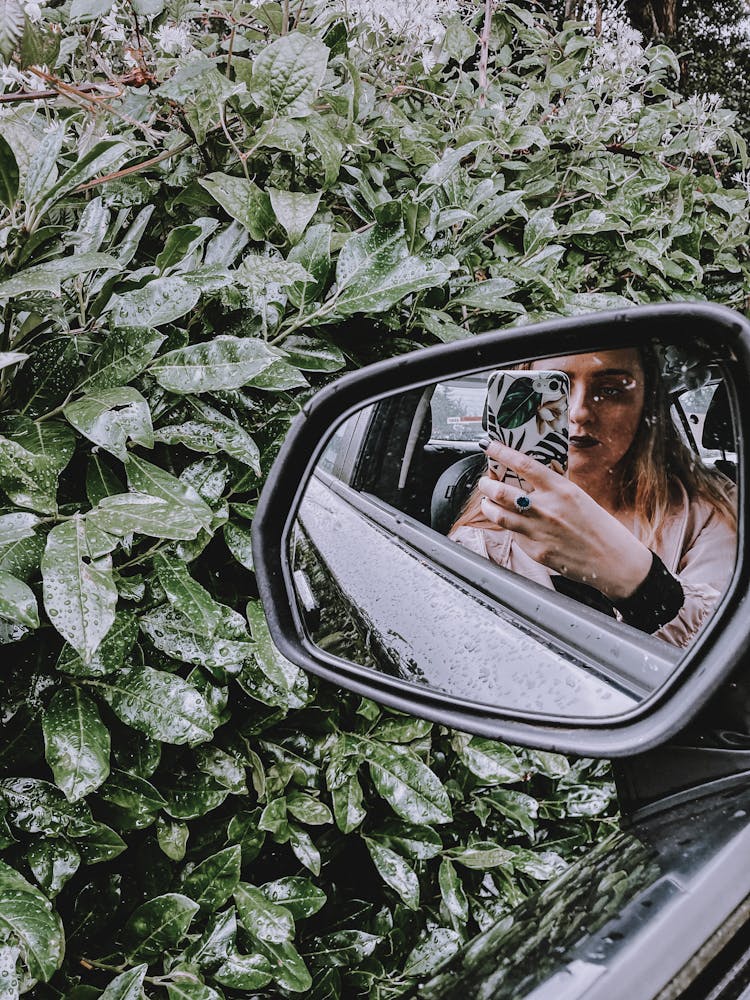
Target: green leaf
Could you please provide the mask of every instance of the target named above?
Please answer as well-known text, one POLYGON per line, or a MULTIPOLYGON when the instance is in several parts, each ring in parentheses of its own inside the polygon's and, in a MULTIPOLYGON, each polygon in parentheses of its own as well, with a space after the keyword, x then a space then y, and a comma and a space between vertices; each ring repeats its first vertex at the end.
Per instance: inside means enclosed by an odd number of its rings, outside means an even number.
POLYGON ((5 62, 10 62, 11 57, 22 36, 25 22, 24 17, 24 9, 19 0, 0 0, 0 57, 5 62))
POLYGON ((122 161, 129 150, 129 145, 121 140, 112 138, 98 141, 81 156, 75 165, 66 171, 62 175, 52 186, 45 189, 39 201, 34 208, 34 219, 37 224, 49 208, 74 188, 101 172, 105 171, 122 161))
POLYGON ((203 912, 211 912, 222 907, 237 889, 240 879, 241 849, 238 844, 227 848, 207 858, 195 867, 184 880, 181 887, 183 892, 198 903, 203 912))
POLYGON ((103 993, 99 996, 98 1000, 141 1000, 143 993, 143 983, 148 968, 147 964, 142 964, 115 977, 107 986, 103 993))
POLYGON ((326 902, 326 894, 309 879, 298 876, 286 876, 264 884, 260 888, 261 892, 272 902, 277 904, 289 911, 295 920, 303 919, 312 915, 320 910, 326 902))
POLYGON ((252 646, 243 625, 241 631, 225 625, 236 622, 235 613, 222 605, 222 622, 217 628, 217 633, 213 636, 207 635, 196 629, 193 622, 170 605, 163 605, 142 616, 140 622, 141 628, 158 649, 175 659, 216 670, 226 669, 234 673, 248 656, 252 654, 252 646))
POLYGON ((509 278, 491 278, 480 282, 462 291, 460 295, 453 300, 453 304, 490 311, 497 309, 496 303, 500 303, 498 311, 505 311, 505 297, 517 289, 517 284, 509 278))
POLYGON ((87 22, 108 13, 112 6, 113 0, 72 0, 69 16, 71 22, 87 22))
POLYGON ((90 394, 64 408, 64 416, 77 430, 95 444, 110 452, 124 462, 127 457, 127 440, 152 449, 154 441, 150 410, 147 402, 139 392, 131 387, 119 387, 90 394))
POLYGON ((198 393, 241 388, 280 357, 279 353, 266 345, 264 341, 253 338, 243 339, 226 335, 218 335, 208 342, 174 350, 158 358, 151 366, 151 371, 160 385, 172 392, 179 393, 198 393))
POLYGON ((228 789, 211 776, 200 772, 189 771, 172 776, 168 779, 162 779, 161 786, 167 801, 165 811, 175 819, 192 819, 202 816, 221 805, 229 794, 228 789))
POLYGON ((190 506, 177 506, 164 497, 157 497, 139 492, 131 492, 103 498, 98 503, 95 509, 87 515, 87 522, 108 533, 121 537, 136 533, 154 537, 181 540, 193 540, 205 525, 205 518, 200 518, 190 506))
POLYGON ((88 460, 86 475, 86 495, 92 507, 96 507, 99 502, 106 497, 124 493, 125 489, 123 481, 115 474, 110 465, 98 450, 92 450, 88 460))
POLYGON ((412 950, 408 956, 404 967, 404 974, 411 977, 426 977, 440 966, 459 950, 463 942, 460 934, 456 931, 446 927, 436 927, 430 933, 426 940, 419 942, 412 950))
POLYGON ((34 514, 23 512, 0 515, 0 546, 5 546, 26 538, 34 537, 34 530, 40 523, 40 519, 34 514))
POLYGON ((259 941, 275 944, 292 941, 295 933, 295 925, 291 912, 284 907, 268 899, 261 890, 247 883, 241 882, 235 891, 234 896, 240 918, 245 929, 259 941))
POLYGON ((24 33, 22 37, 20 51, 20 67, 25 68, 32 67, 55 66, 61 47, 61 33, 52 29, 49 23, 38 24, 33 22, 27 14, 24 33))
POLYGON ((34 876, 48 895, 55 896, 76 872, 80 866, 81 856, 73 844, 61 838, 37 839, 30 847, 27 853, 27 859, 34 876))
POLYGON ((54 627, 73 647, 86 664, 90 661, 113 623, 118 595, 113 579, 111 556, 93 559, 86 538, 85 522, 78 514, 73 519, 54 527, 49 533, 42 562, 43 592, 45 609, 54 627))
POLYGON ((340 349, 321 340, 304 335, 293 335, 284 339, 283 351, 294 366, 306 371, 319 371, 330 372, 339 370, 345 366, 346 360, 340 349))
POLYGON ((493 842, 476 842, 468 847, 452 849, 450 855, 452 859, 468 868, 478 870, 490 870, 494 868, 501 867, 512 870, 514 856, 513 852, 505 849, 493 842))
POLYGON ((0 370, 10 367, 28 359, 30 355, 22 352, 14 351, 2 351, 0 354, 0 370))
POLYGON ((468 921, 469 911, 469 906, 467 897, 455 868, 449 858, 443 858, 440 865, 438 876, 440 890, 443 901, 449 912, 464 924, 468 921))
POLYGON ((58 470, 56 462, 47 456, 32 453, 17 442, 5 437, 0 436, 0 486, 11 500, 19 506, 29 508, 40 513, 49 514, 55 513, 57 509, 56 497, 58 470))
POLYGON ((127 844, 114 830, 102 823, 96 823, 94 831, 78 841, 78 847, 82 859, 87 866, 112 860, 127 850, 127 844))
POLYGON ((77 387, 78 391, 91 392, 109 390, 125 384, 142 372, 156 354, 164 339, 164 335, 151 328, 138 326, 122 326, 107 333, 104 341, 91 357, 88 363, 84 377, 77 387))
POLYGON ((85 663, 72 647, 68 643, 62 649, 56 665, 58 670, 75 677, 96 677, 111 673, 123 665, 133 649, 138 635, 138 623, 135 615, 127 611, 117 611, 113 624, 100 645, 89 661, 85 663))
POLYGON ((267 704, 274 704, 292 708, 301 708, 307 703, 308 689, 307 676, 297 667, 281 655, 272 642, 261 603, 260 601, 250 601, 245 609, 255 645, 252 655, 252 660, 261 676, 246 667, 239 679, 244 690, 250 695, 267 704))
POLYGON ((316 964, 326 966, 356 967, 365 959, 372 955, 375 949, 382 939, 380 936, 359 930, 343 930, 318 938, 315 943, 315 953, 316 964))
POLYGON ((449 823, 452 819, 451 803, 446 790, 435 774, 414 753, 397 750, 390 746, 373 742, 368 744, 367 760, 375 786, 381 796, 386 799, 397 814, 406 820, 417 823, 449 823))
POLYGON ((333 822, 333 817, 327 806, 317 798, 302 792, 292 792, 287 797, 287 803, 288 811, 298 820, 309 825, 325 825, 333 822))
POLYGON ((266 957, 260 954, 244 955, 232 952, 212 976, 216 981, 232 989, 240 991, 253 991, 261 989, 269 983, 273 977, 271 965, 266 957))
POLYGON ((496 784, 502 782, 512 782, 522 780, 525 774, 525 766, 510 747, 498 741, 482 737, 472 737, 467 740, 462 734, 457 734, 453 741, 454 748, 467 768, 485 784, 496 784))
POLYGON ((191 577, 183 562, 160 552, 154 559, 154 566, 159 580, 171 605, 188 619, 194 629, 210 638, 214 635, 222 618, 222 610, 206 590, 191 577))
POLYGON ((406 905, 413 910, 418 909, 420 896, 419 882, 415 873, 401 855, 365 836, 365 842, 374 864, 386 884, 396 891, 406 905))
POLYGON ((258 447, 252 437, 234 420, 200 400, 190 399, 190 405, 198 413, 199 419, 159 428, 155 435, 155 440, 170 444, 181 444, 193 450, 211 454, 222 451, 244 464, 249 466, 260 476, 260 455, 258 447))
POLYGON ((352 235, 342 247, 337 264, 336 275, 338 289, 335 306, 336 315, 345 316, 360 312, 374 313, 384 311, 408 295, 423 289, 443 286, 451 274, 442 262, 409 255, 402 226, 385 228, 378 225, 365 232, 352 235))
POLYGON ((244 567, 250 571, 254 570, 251 542, 251 530, 243 524, 230 522, 223 526, 223 536, 228 548, 236 560, 244 567))
POLYGON ((189 835, 189 829, 186 823, 163 816, 159 816, 156 827, 159 846, 165 855, 173 861, 181 861, 185 856, 187 843, 189 835))
POLYGON ((159 277, 140 288, 113 296, 109 304, 108 318, 110 323, 118 327, 157 327, 173 322, 192 310, 200 298, 200 290, 178 276, 159 277))
MULTIPOLYGON (((332 228, 329 223, 321 223, 308 228, 301 240, 293 247, 288 256, 288 261, 300 264, 308 275, 305 279, 294 283, 289 290, 289 298, 293 305, 298 308, 314 301, 322 295, 331 267, 331 246, 332 228)), ((286 339, 284 349, 288 352, 290 337, 286 339)))
POLYGON ((443 849, 442 839, 437 832, 428 826, 408 824, 394 819, 385 822, 380 825, 378 830, 372 833, 373 837, 383 841, 386 845, 396 849, 402 853, 419 860, 428 860, 439 855, 443 849))
POLYGON ((347 834, 357 828, 367 815, 363 802, 363 793, 361 785, 356 776, 352 776, 341 785, 333 788, 331 792, 333 811, 338 828, 342 833, 347 834))
POLYGON ((39 621, 37 603, 34 593, 26 584, 0 569, 0 618, 33 629, 39 628, 39 621))
POLYGON ((121 721, 155 739, 172 744, 197 744, 210 740, 217 722, 204 698, 196 688, 178 676, 144 666, 122 669, 118 674, 90 682, 101 694, 121 721))
POLYGON ((39 779, 20 777, 0 780, 0 798, 4 798, 9 808, 8 817, 11 823, 24 833, 54 836, 65 834, 75 836, 88 835, 95 827, 88 806, 83 802, 69 803, 62 792, 55 785, 39 779))
POLYGON ((293 192, 271 188, 267 188, 273 210, 279 222, 287 234, 292 245, 298 243, 309 223, 317 211, 322 192, 313 193, 293 192))
POLYGON ((60 296, 60 280, 57 274, 39 271, 34 269, 28 269, 0 282, 0 299, 8 299, 34 292, 47 292, 56 296, 60 296))
POLYGON ((275 218, 269 196, 250 180, 221 173, 211 173, 199 179, 199 183, 224 210, 248 231, 253 240, 260 241, 264 240, 268 232, 275 224, 275 218))
POLYGON ((149 900, 136 909, 127 922, 123 931, 123 946, 130 960, 144 960, 156 958, 169 949, 177 946, 187 931, 199 908, 198 904, 184 895, 177 893, 167 893, 149 900))
POLYGON ((17 967, 20 947, 3 943, 0 947, 0 1000, 19 1000, 20 992, 19 976, 17 967))
MULTIPOLYGON (((5 138, 0 135, 0 202, 10 209, 12 209, 17 199, 19 186, 19 170, 15 155, 11 147, 5 138)), ((0 40, 0 49, 3 44, 0 40)))
POLYGON ((8 865, 0 860, 0 930, 5 941, 8 937, 19 944, 21 956, 32 977, 45 982, 49 980, 62 963, 64 948, 63 926, 59 917, 45 896, 8 865))
POLYGON ((169 1000, 223 1000, 222 996, 215 990, 208 986, 194 973, 185 969, 173 968, 170 973, 172 981, 165 984, 169 1000))
POLYGON ((134 455, 129 455, 125 464, 129 486, 136 491, 165 501, 173 506, 180 517, 184 517, 189 513, 204 529, 210 530, 213 516, 210 508, 194 489, 158 467, 134 455))
POLYGON ((326 74, 329 50, 321 41, 294 31, 263 47, 253 63, 252 96, 272 116, 282 115, 292 118, 306 117, 326 74))
POLYGON ((58 688, 42 716, 42 727, 45 745, 45 757, 53 773, 57 785, 71 802, 78 801, 99 787, 109 775, 110 734, 100 718, 95 702, 83 691, 76 687, 65 687, 58 688))

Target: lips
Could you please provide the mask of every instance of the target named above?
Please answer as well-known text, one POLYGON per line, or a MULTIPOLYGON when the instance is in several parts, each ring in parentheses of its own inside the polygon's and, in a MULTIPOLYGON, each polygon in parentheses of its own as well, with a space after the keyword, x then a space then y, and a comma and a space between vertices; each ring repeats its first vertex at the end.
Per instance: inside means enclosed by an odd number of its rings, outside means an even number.
POLYGON ((594 447, 600 443, 598 439, 588 435, 578 436, 579 435, 569 436, 569 443, 571 447, 578 449, 586 449, 594 447))

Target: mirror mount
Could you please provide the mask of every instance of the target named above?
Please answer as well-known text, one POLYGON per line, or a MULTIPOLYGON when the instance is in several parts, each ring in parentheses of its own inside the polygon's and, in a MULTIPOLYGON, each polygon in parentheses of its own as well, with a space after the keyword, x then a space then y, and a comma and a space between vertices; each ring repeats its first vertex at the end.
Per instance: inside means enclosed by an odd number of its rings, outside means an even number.
MULTIPOLYGON (((505 365, 517 358, 542 358, 622 346, 643 346, 657 335, 660 341, 689 344, 697 340, 732 351, 734 370, 743 387, 750 387, 750 323, 726 308, 698 303, 672 303, 552 321, 531 327, 514 327, 396 357, 342 377, 312 398, 296 418, 272 469, 253 523, 253 545, 258 584, 274 642, 288 659, 319 676, 403 712, 415 714, 461 730, 555 751, 606 757, 637 755, 676 736, 745 658, 747 632, 739 609, 748 590, 749 565, 744 555, 745 510, 739 516, 739 558, 731 584, 710 626, 695 640, 674 683, 667 684, 633 714, 587 724, 560 717, 542 719, 477 705, 473 710, 451 704, 428 689, 348 663, 319 649, 307 638, 297 611, 292 573, 287 556, 292 524, 313 466, 325 446, 331 428, 363 406, 401 391, 422 389, 440 379, 505 365)), ((744 442, 750 439, 750 414, 732 401, 738 453, 743 454, 744 442)), ((745 508, 745 461, 740 461, 740 488, 745 508)))

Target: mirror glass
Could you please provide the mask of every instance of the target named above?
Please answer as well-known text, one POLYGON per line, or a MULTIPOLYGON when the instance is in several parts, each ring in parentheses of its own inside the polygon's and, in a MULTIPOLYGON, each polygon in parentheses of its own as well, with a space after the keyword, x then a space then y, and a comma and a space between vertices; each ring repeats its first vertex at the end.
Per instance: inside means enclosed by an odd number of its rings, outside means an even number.
POLYGON ((290 535, 289 564, 301 621, 309 639, 328 654, 431 689, 453 700, 525 714, 588 719, 615 717, 633 710, 672 677, 686 651, 715 612, 730 581, 736 561, 738 453, 733 415, 732 359, 698 342, 687 348, 654 341, 648 345, 505 363, 494 368, 466 372, 374 401, 343 419, 330 435, 305 488, 290 535))

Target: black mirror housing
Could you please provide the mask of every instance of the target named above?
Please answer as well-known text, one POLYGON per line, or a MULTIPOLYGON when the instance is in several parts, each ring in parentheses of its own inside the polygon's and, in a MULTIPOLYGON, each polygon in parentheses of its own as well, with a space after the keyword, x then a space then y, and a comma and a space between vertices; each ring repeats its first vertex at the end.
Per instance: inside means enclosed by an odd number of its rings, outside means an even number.
POLYGON ((702 303, 671 303, 589 315, 490 332, 463 341, 415 351, 344 376, 309 400, 294 422, 268 478, 253 522, 253 552, 259 589, 274 642, 286 658, 326 680, 399 710, 464 731, 548 750, 605 757, 629 756, 663 743, 685 728, 743 660, 750 627, 743 620, 742 608, 750 581, 750 561, 745 554, 747 493, 745 444, 750 438, 750 408, 737 402, 750 388, 750 323, 734 311, 702 303), (287 555, 292 524, 313 467, 335 425, 365 405, 407 390, 416 390, 437 380, 506 365, 519 356, 529 359, 628 346, 640 347, 656 336, 665 342, 688 345, 698 340, 730 354, 736 391, 729 401, 737 441, 739 494, 737 563, 729 586, 710 623, 691 645, 678 670, 652 695, 632 710, 612 719, 585 719, 504 709, 457 699, 329 654, 311 642, 298 608, 299 596, 287 555))

